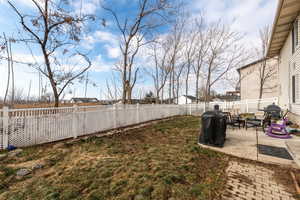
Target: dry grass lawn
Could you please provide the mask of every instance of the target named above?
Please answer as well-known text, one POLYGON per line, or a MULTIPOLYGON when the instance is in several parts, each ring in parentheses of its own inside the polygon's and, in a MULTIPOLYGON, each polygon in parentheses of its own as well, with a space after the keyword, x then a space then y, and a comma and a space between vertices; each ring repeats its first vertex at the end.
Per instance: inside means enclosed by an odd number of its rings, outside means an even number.
POLYGON ((171 120, 162 122, 143 128, 133 130, 117 135, 102 138, 92 137, 86 140, 45 145, 37 147, 26 148, 16 159, 6 159, 0 163, 0 200, 12 199, 16 200, 31 199, 89 199, 93 200, 100 199, 183 199, 214 199, 218 198, 226 180, 224 172, 227 165, 228 159, 221 154, 200 148, 197 144, 197 138, 199 130, 199 119, 194 117, 179 117, 171 120), (29 168, 38 162, 45 166, 41 169, 34 170, 31 174, 19 179, 15 175, 16 170, 22 168, 29 168))

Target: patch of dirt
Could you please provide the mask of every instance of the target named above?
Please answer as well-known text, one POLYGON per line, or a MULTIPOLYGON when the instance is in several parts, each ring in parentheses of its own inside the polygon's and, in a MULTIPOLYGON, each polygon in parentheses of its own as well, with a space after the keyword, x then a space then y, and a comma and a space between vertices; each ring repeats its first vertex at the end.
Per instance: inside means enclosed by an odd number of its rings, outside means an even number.
POLYGON ((39 159, 37 160, 33 160, 25 162, 15 163, 9 164, 6 166, 17 169, 18 168, 33 168, 31 167, 37 164, 40 164, 45 165, 45 163, 44 159, 39 159))

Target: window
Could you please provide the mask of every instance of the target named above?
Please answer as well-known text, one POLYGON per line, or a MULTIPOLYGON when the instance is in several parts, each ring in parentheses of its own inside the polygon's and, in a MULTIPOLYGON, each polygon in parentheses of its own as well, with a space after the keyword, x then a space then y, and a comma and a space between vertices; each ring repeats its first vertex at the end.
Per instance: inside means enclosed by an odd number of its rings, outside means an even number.
POLYGON ((299 103, 299 75, 297 74, 298 75, 293 75, 292 78, 292 103, 299 103))
POLYGON ((295 82, 295 78, 296 80, 295 76, 292 76, 292 103, 295 103, 296 101, 296 97, 295 90, 296 92, 295 85, 296 87, 295 82))
POLYGON ((292 31, 292 53, 294 53, 298 44, 298 21, 297 19, 294 23, 292 31))

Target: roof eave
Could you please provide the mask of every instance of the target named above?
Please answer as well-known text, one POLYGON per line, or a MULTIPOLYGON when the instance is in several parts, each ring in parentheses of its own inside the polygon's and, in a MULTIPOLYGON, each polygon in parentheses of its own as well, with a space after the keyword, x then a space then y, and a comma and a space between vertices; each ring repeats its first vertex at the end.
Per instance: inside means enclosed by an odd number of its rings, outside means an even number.
POLYGON ((292 26, 295 20, 299 15, 300 11, 300 1, 298 0, 279 0, 278 3, 277 11, 274 19, 271 36, 268 46, 266 57, 271 58, 280 54, 281 50, 285 44, 287 39, 288 38, 292 28, 292 26))
POLYGON ((271 56, 270 51, 271 43, 273 39, 277 23, 277 22, 279 18, 280 12, 282 8, 284 0, 279 0, 278 4, 275 18, 273 22, 272 31, 269 43, 268 44, 267 57, 272 57, 274 56, 271 56))

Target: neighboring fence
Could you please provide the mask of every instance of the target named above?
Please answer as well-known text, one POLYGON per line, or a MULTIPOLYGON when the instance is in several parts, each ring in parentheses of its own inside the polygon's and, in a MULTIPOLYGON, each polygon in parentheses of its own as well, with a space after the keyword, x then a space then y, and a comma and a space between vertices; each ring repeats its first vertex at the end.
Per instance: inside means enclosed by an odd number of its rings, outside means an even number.
POLYGON ((239 113, 243 113, 256 112, 260 109, 262 109, 269 105, 275 103, 277 106, 278 104, 278 98, 274 97, 275 98, 257 99, 248 99, 239 101, 227 102, 210 102, 209 105, 209 109, 213 109, 213 106, 217 104, 219 105, 222 110, 227 109, 234 109, 238 110, 239 113))
POLYGON ((98 106, 94 106, 58 108, 11 109, 4 108, 0 112, 0 148, 6 148, 8 144, 18 147, 31 146, 31 145, 40 144, 81 136, 121 127, 137 124, 148 121, 179 115, 201 113, 204 111, 199 108, 200 105, 185 105, 181 106, 175 105, 132 105, 98 106))
MULTIPOLYGON (((200 104, 178 105, 126 105, 102 106, 93 106, 54 108, 13 109, 3 108, 0 112, 0 149, 6 148, 8 144, 18 147, 28 146, 52 142, 69 138, 73 138, 116 128, 137 124, 148 121, 170 117, 178 115, 201 115, 205 110, 205 103, 200 104)), ((219 104, 222 109, 239 109, 239 112, 253 112, 257 111, 259 101, 261 108, 273 103, 277 103, 277 99, 273 98, 274 99, 249 100, 233 102, 212 102, 208 104, 209 109, 213 109, 214 104, 219 104)))

